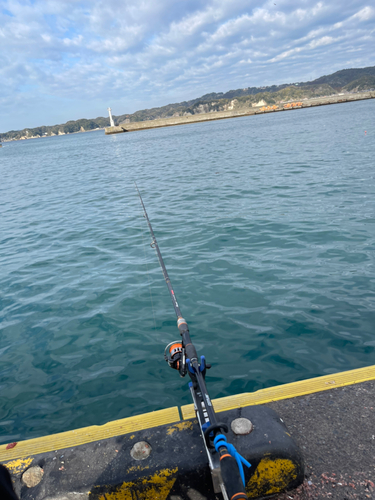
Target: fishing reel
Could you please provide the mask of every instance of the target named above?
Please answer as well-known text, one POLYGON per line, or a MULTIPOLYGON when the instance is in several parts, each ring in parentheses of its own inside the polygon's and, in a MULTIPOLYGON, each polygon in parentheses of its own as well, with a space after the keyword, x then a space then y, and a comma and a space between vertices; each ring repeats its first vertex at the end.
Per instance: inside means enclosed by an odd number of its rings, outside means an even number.
MULTIPOLYGON (((195 384, 196 382, 195 374, 188 358, 186 361, 185 350, 181 341, 177 340, 170 343, 166 346, 164 353, 164 358, 170 367, 179 371, 181 377, 184 377, 189 371, 189 375, 195 384)), ((204 356, 201 356, 201 361, 199 365, 199 370, 202 374, 205 378, 206 370, 211 368, 211 364, 207 363, 204 356)))
POLYGON ((179 371, 181 376, 185 376, 186 370, 185 349, 184 349, 181 341, 177 340, 168 344, 165 349, 164 354, 164 358, 170 367, 179 371))

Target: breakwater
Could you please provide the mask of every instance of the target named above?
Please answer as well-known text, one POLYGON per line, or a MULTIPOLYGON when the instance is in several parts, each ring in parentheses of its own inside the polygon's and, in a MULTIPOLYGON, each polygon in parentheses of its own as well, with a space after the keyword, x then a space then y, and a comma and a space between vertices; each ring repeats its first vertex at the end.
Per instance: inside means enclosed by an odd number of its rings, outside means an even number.
POLYGON ((294 106, 286 102, 271 107, 267 106, 260 107, 248 108, 241 110, 225 111, 174 117, 138 122, 126 123, 122 123, 116 126, 105 128, 105 134, 108 135, 133 131, 188 124, 193 123, 211 121, 275 112, 319 106, 349 102, 375 98, 375 91, 353 94, 348 94, 314 98, 296 102, 294 106))

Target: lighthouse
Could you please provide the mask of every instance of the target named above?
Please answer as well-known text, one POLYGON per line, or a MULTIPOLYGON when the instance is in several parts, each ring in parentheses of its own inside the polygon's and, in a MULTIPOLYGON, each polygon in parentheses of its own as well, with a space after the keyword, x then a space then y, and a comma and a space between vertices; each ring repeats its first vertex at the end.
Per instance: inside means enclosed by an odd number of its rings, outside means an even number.
POLYGON ((114 124, 114 122, 112 116, 111 110, 110 106, 109 108, 107 108, 109 113, 110 125, 112 127, 116 126, 114 124))

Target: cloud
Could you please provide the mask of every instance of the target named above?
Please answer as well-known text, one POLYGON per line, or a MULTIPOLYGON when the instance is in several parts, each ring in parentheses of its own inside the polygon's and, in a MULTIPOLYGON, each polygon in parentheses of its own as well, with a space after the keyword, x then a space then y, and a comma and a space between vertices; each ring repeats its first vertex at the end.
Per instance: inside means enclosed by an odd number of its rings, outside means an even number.
POLYGON ((2 111, 0 119, 0 130, 45 123, 48 116, 40 112, 40 103, 52 99, 70 113, 69 101, 74 102, 77 116, 66 115, 67 120, 83 116, 81 110, 92 107, 94 116, 104 102, 116 102, 115 115, 134 111, 140 107, 150 107, 199 96, 208 92, 310 79, 347 67, 374 65, 374 59, 369 47, 374 45, 373 21, 375 9, 365 0, 344 4, 338 1, 254 0, 184 0, 180 2, 169 0, 128 0, 124 2, 112 0, 3 0, 0 10, 0 42, 2 49, 0 76, 2 111), (29 99, 30 103, 22 119, 12 111, 12 104, 29 99), (32 101, 39 103, 38 109, 31 113, 32 101))
POLYGON ((286 51, 273 58, 268 62, 274 63, 286 58, 290 58, 295 55, 300 53, 303 51, 307 51, 319 47, 332 44, 337 42, 341 40, 341 37, 334 38, 330 36, 324 36, 320 38, 312 40, 311 42, 302 47, 297 47, 286 51))
POLYGON ((352 20, 367 21, 374 18, 375 16, 375 9, 369 6, 367 6, 363 8, 358 12, 351 17, 352 20))

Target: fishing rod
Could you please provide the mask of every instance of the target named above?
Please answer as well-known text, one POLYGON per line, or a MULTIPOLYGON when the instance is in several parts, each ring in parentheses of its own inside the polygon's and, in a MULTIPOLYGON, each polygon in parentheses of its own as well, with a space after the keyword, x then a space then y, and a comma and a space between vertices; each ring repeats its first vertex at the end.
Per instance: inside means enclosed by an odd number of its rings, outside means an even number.
POLYGON ((179 371, 180 376, 184 377, 187 373, 191 380, 189 385, 198 422, 200 426, 211 472, 215 493, 222 493, 225 500, 244 500, 248 498, 244 490, 245 482, 243 468, 243 464, 250 468, 249 463, 235 450, 234 446, 227 442, 227 437, 223 434, 228 432, 228 426, 224 423, 218 422, 205 382, 206 370, 211 368, 202 355, 198 361, 198 355, 190 337, 189 329, 186 321, 183 317, 178 303, 153 230, 137 184, 135 184, 152 239, 151 247, 155 249, 169 292, 177 318, 177 326, 181 336, 181 340, 174 341, 167 345, 164 352, 164 357, 170 367, 179 371))

